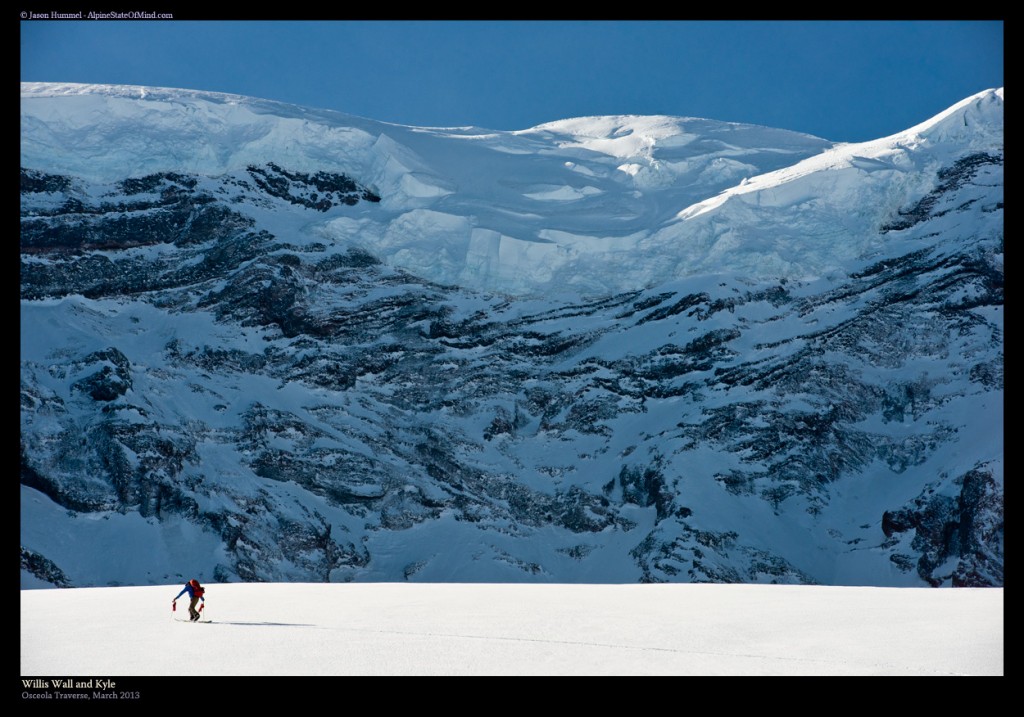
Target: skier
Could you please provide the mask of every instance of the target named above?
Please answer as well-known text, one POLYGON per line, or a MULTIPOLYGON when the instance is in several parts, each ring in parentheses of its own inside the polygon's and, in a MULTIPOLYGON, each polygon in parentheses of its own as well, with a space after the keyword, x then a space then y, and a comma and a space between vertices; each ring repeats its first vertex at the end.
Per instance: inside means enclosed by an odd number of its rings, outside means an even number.
POLYGON ((176 600, 187 592, 190 597, 189 613, 191 621, 197 621, 200 616, 200 612, 196 610, 196 605, 201 599, 205 605, 204 591, 197 579, 191 579, 184 587, 180 593, 172 600, 172 611, 176 606, 176 600))

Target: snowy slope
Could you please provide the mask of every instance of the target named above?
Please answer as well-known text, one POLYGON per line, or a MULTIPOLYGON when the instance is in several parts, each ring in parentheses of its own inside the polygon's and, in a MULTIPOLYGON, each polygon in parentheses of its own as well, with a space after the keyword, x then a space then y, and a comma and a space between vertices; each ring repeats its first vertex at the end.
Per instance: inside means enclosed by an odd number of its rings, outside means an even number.
POLYGON ((518 132, 497 132, 475 128, 420 128, 392 125, 336 113, 235 96, 152 88, 39 84, 25 83, 22 89, 22 166, 104 182, 166 171, 217 176, 269 161, 298 172, 342 172, 379 193, 383 200, 369 211, 305 223, 302 233, 363 248, 384 261, 430 280, 479 288, 523 292, 569 285, 596 292, 640 288, 654 280, 688 273, 686 266, 673 271, 672 252, 646 246, 652 233, 683 209, 749 178, 821 152, 831 143, 807 135, 755 126, 673 117, 598 117, 553 123, 518 132), (623 272, 624 258, 638 265, 623 272))
POLYGON ((432 281, 520 293, 569 287, 588 292, 624 291, 695 273, 741 271, 750 278, 819 276, 879 248, 868 228, 928 189, 929 174, 953 155, 991 146, 1002 136, 1002 90, 988 90, 901 134, 867 143, 836 146, 811 136, 756 126, 673 117, 599 117, 560 121, 517 132, 496 132, 472 128, 414 128, 236 96, 153 88, 38 84, 22 85, 22 165, 104 182, 159 172, 187 172, 216 176, 270 161, 299 172, 339 171, 357 179, 384 197, 374 211, 314 222, 301 231, 365 249, 382 260, 432 281), (750 229, 750 205, 757 207, 759 221, 750 229))
POLYGON ((149 88, 29 84, 22 87, 21 378, 22 585, 159 585, 184 568, 216 581, 621 582, 765 582, 903 586, 1002 585, 1003 303, 1002 90, 982 92, 905 132, 873 142, 842 146, 780 130, 685 118, 605 117, 559 121, 518 132, 406 127, 242 97, 149 88))
POLYGON ((1003 89, 985 91, 968 98, 923 123, 889 137, 863 143, 839 145, 793 165, 743 181, 713 197, 693 204, 678 213, 679 223, 656 234, 656 243, 687 245, 682 263, 688 272, 717 271, 720 267, 737 268, 752 276, 769 275, 812 278, 834 272, 854 261, 882 253, 890 238, 873 231, 901 208, 933 190, 933 175, 967 154, 989 152, 1003 144, 1003 89))
MULTIPOLYGON (((834 675, 975 676, 1004 674, 1003 589, 956 590, 713 585, 590 585, 208 584, 207 623, 195 625, 174 620, 169 601, 181 589, 174 583, 151 587, 97 588, 21 592, 20 675, 48 680, 48 686, 30 690, 35 693, 75 692, 55 685, 54 676, 92 678, 147 676, 306 676, 733 675, 834 675)), ((105 692, 95 687, 78 691, 93 699, 93 691, 105 692)), ((129 679, 120 689, 135 689, 129 679)))

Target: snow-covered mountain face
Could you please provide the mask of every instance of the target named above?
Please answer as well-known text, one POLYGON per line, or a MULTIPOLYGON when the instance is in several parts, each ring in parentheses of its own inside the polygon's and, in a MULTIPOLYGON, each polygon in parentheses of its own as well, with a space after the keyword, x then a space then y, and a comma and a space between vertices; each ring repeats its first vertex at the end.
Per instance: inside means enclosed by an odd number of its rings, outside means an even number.
POLYGON ((601 117, 555 122, 519 132, 406 127, 242 97, 135 87, 28 84, 22 86, 21 447, 23 586, 162 584, 170 579, 323 581, 768 582, 881 585, 1001 585, 1003 579, 1002 90, 982 92, 906 132, 869 143, 840 145, 782 130, 687 118, 601 117))

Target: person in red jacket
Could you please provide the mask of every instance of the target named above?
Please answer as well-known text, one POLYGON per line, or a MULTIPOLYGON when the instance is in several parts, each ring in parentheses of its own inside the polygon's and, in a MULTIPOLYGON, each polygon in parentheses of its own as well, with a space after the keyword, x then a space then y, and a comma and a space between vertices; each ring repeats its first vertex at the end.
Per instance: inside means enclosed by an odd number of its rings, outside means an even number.
POLYGON ((196 608, 197 603, 201 600, 205 605, 204 590, 197 579, 191 579, 184 587, 180 593, 172 600, 172 609, 176 608, 176 600, 187 592, 190 597, 189 613, 191 621, 196 621, 200 618, 200 613, 196 608))

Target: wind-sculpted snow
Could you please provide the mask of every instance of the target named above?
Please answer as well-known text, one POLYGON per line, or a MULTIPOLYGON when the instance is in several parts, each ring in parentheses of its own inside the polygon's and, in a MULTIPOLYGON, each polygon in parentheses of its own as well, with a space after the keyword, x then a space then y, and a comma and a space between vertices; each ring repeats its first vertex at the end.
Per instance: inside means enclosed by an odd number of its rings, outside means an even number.
POLYGON ((38 85, 23 87, 21 415, 22 573, 52 585, 155 584, 182 565, 217 581, 750 582, 943 586, 1002 585, 1003 218, 1001 92, 978 95, 900 136, 804 158, 826 145, 803 135, 702 120, 624 117, 572 119, 514 133, 400 127, 242 98, 162 90, 38 85), (208 124, 207 144, 225 133, 243 141, 228 153, 207 152, 190 168, 158 150, 142 163, 89 162, 91 132, 127 132, 141 121, 178 128, 179 143, 208 124), (85 135, 81 149, 57 153, 56 139, 72 129, 85 135), (736 163, 774 172, 734 184, 736 163), (296 121, 320 148, 284 141, 296 121), (555 167, 580 180, 574 194, 552 180, 555 167), (524 296, 494 290, 518 285, 524 296))

